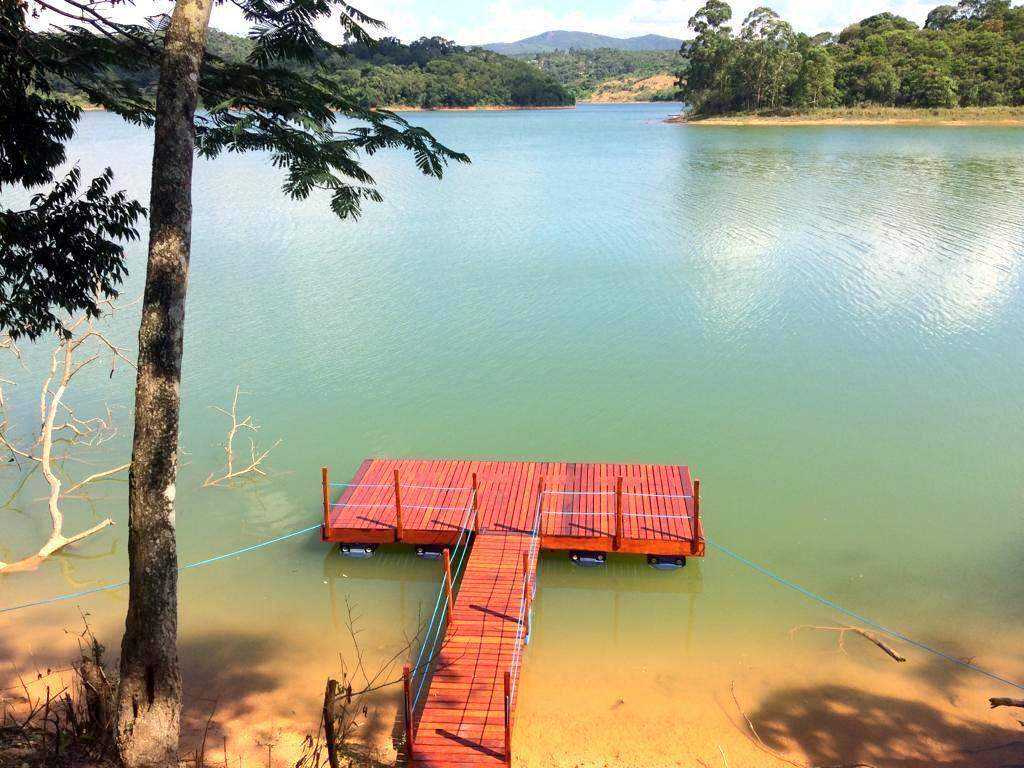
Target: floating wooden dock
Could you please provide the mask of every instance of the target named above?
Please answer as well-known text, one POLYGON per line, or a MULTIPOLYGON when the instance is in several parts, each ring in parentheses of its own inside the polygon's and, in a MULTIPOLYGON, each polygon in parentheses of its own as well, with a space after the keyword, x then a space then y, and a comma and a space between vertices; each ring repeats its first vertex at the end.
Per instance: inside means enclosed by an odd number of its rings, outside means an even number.
POLYGON ((424 767, 510 765, 512 733, 523 651, 531 633, 531 607, 536 588, 539 553, 544 549, 591 553, 618 552, 683 558, 703 555, 705 545, 700 517, 699 486, 685 466, 587 463, 367 459, 350 482, 331 484, 327 469, 323 469, 324 540, 349 546, 403 543, 443 549, 438 601, 415 665, 405 669, 405 751, 410 764, 424 767))

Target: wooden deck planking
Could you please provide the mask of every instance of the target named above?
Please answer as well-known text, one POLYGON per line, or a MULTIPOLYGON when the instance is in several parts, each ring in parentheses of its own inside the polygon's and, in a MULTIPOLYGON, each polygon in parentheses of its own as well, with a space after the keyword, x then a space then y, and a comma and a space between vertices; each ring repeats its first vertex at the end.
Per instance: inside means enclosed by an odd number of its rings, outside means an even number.
MULTIPOLYGON (((514 659, 524 576, 523 553, 531 551, 538 510, 559 514, 541 515, 538 548, 611 550, 617 532, 621 552, 702 556, 701 527, 691 525, 694 506, 689 468, 682 466, 539 462, 368 459, 361 463, 353 480, 326 509, 324 539, 349 543, 454 543, 464 519, 474 525, 474 517, 466 514, 472 500, 471 477, 476 472, 479 531, 472 542, 441 651, 424 697, 415 715, 414 764, 426 768, 445 766, 496 766, 505 764, 504 675, 514 659), (403 510, 401 538, 396 531, 394 470, 399 472, 403 510), (622 530, 616 530, 616 480, 623 477, 622 530), (550 493, 537 497, 541 477, 550 493)), ((526 566, 536 580, 536 558, 526 566)))
POLYGON ((349 543, 385 543, 397 541, 394 486, 394 469, 399 470, 403 509, 403 542, 419 544, 453 544, 472 500, 471 477, 476 472, 478 483, 477 505, 481 530, 490 532, 531 533, 538 507, 537 484, 543 476, 548 493, 543 498, 542 548, 610 551, 616 531, 615 494, 616 478, 623 477, 623 513, 620 552, 690 555, 704 553, 701 540, 694 546, 692 484, 688 467, 680 466, 539 462, 369 459, 359 466, 352 486, 346 486, 331 505, 325 532, 326 540, 349 543))
MULTIPOLYGON (((515 652, 524 575, 523 555, 531 550, 533 536, 520 534, 483 533, 474 542, 425 700, 416 720, 413 755, 415 765, 426 768, 467 764, 500 766, 505 764, 504 673, 511 665, 515 652)), ((536 562, 529 563, 532 579, 536 573, 536 562)), ((519 479, 524 485, 529 476, 519 479)))

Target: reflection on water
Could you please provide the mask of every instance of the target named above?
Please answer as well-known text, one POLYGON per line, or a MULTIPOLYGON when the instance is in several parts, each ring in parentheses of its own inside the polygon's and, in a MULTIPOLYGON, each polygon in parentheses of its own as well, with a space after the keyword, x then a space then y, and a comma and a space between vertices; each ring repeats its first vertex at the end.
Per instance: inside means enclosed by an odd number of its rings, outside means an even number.
MULTIPOLYGON (((416 115, 416 119, 475 160, 438 184, 418 177, 404 157, 381 155, 370 162, 387 198, 356 224, 334 222, 319 202, 289 203, 278 194, 279 174, 258 157, 231 157, 197 166, 195 235, 183 383, 182 468, 177 494, 180 560, 189 563, 316 523, 321 464, 341 479, 369 455, 689 463, 703 480, 708 534, 773 570, 958 657, 1021 679, 1023 548, 1020 526, 1024 417, 1023 378, 1024 132, 997 128, 689 128, 662 124, 663 104, 547 112, 416 115), (268 482, 240 489, 201 488, 203 478, 222 463, 223 407, 239 383, 266 445, 279 438, 268 482)), ((516 730, 517 760, 527 765, 759 765, 775 761, 749 738, 730 689, 769 747, 819 764, 1002 765, 1022 761, 1009 751, 960 752, 1015 740, 1013 716, 986 708, 987 696, 1014 693, 907 648, 908 663, 897 666, 865 643, 839 652, 830 633, 788 631, 840 618, 714 554, 679 573, 654 573, 639 560, 614 558, 607 570, 573 570, 560 555, 544 557, 516 730)), ((349 609, 369 665, 398 654, 434 606, 439 566, 391 549, 366 562, 343 560, 310 535, 185 573, 181 580, 181 651, 187 703, 184 745, 192 746, 215 705, 215 746, 254 765, 284 765, 318 721, 324 680, 353 654, 349 609)), ((119 580, 125 572, 125 484, 117 480, 64 503, 70 531, 110 515, 119 525, 32 572, 0 578, 0 607, 119 580)), ((0 614, 0 686, 19 686, 12 670, 44 673, 73 657, 80 608, 116 656, 127 595, 117 590, 16 614, 0 614)), ((113 164, 120 184, 146 200, 150 136, 105 114, 88 114, 74 148, 86 174, 113 164)), ((7 462, 0 476, 0 560, 37 548, 47 534, 43 484, 7 462)), ((2 361, 12 422, 33 428, 47 348, 29 347, 24 372, 2 361)), ((83 418, 130 402, 133 380, 122 372, 82 379, 68 396, 83 418)), ((388 757, 398 693, 386 688, 374 702, 366 739, 388 757)), ((121 436, 84 460, 108 467, 127 456, 130 413, 120 412, 121 436)), ((139 318, 129 310, 107 328, 117 343, 132 343, 139 318)), ((126 297, 141 289, 143 246, 136 244, 126 297)))

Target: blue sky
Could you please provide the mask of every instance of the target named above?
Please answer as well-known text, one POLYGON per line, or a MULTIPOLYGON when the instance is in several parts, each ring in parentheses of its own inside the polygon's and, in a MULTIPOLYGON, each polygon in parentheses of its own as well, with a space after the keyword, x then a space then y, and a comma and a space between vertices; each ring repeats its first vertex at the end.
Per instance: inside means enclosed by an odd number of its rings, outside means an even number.
MULTIPOLYGON (((686 22, 703 0, 546 0, 349 0, 358 8, 387 22, 389 33, 408 41, 421 36, 441 35, 465 44, 511 41, 553 29, 579 30, 624 37, 652 33, 675 37, 687 36, 686 22)), ((738 26, 744 15, 757 5, 767 5, 777 11, 799 31, 814 33, 824 30, 838 31, 847 24, 888 9, 922 24, 928 11, 943 0, 844 0, 825 2, 818 0, 738 0, 732 3, 734 26, 738 26)), ((215 7, 212 25, 223 30, 240 34, 246 32, 246 26, 238 10, 228 2, 215 7)), ((164 0, 136 0, 135 6, 119 6, 121 18, 137 21, 148 15, 170 11, 172 4, 164 0)))

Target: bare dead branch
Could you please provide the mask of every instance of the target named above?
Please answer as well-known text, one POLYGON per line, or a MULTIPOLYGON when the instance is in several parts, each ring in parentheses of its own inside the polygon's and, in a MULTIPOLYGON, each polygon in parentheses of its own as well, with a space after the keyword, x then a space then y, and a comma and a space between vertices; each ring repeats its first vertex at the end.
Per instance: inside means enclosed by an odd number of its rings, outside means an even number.
POLYGON ((95 473, 76 483, 63 492, 63 496, 70 494, 89 483, 110 477, 126 470, 130 467, 130 462, 101 472, 95 473))
MULTIPOLYGON (((64 464, 70 459, 69 449, 74 446, 97 446, 113 438, 117 433, 109 406, 105 417, 79 418, 65 400, 71 381, 77 374, 100 358, 100 353, 85 351, 99 345, 111 353, 111 375, 118 360, 130 361, 122 348, 112 343, 102 331, 98 330, 93 320, 83 315, 69 322, 65 329, 68 335, 56 334, 56 345, 50 354, 50 362, 39 393, 40 424, 30 443, 20 445, 11 437, 7 418, 0 421, 0 444, 15 460, 22 459, 33 462, 41 471, 48 486, 47 506, 52 527, 48 539, 36 553, 12 563, 0 562, 0 571, 33 569, 49 556, 114 524, 109 518, 73 536, 63 534, 64 517, 59 501, 69 493, 95 481, 109 477, 126 469, 127 465, 96 472, 63 491, 64 464)), ((0 338, 0 349, 8 349, 20 359, 20 350, 0 338)))
POLYGON ((240 386, 236 385, 230 411, 216 406, 210 408, 226 416, 231 420, 231 426, 227 433, 223 448, 226 458, 226 463, 220 475, 212 471, 203 482, 203 487, 210 487, 225 484, 232 484, 237 480, 254 476, 266 477, 266 473, 262 465, 273 449, 280 445, 281 439, 276 440, 267 450, 259 450, 254 440, 250 439, 250 458, 248 464, 239 469, 235 469, 235 454, 234 441, 239 432, 248 431, 257 434, 260 428, 253 420, 251 414, 240 420, 238 416, 238 401, 241 393, 240 386))
POLYGON ((895 661, 900 663, 905 662, 906 658, 902 656, 876 636, 859 627, 847 626, 825 626, 801 625, 791 629, 789 634, 791 638, 800 630, 832 631, 838 633, 838 646, 841 651, 846 652, 845 639, 847 633, 853 633, 869 641, 880 649, 895 661))

